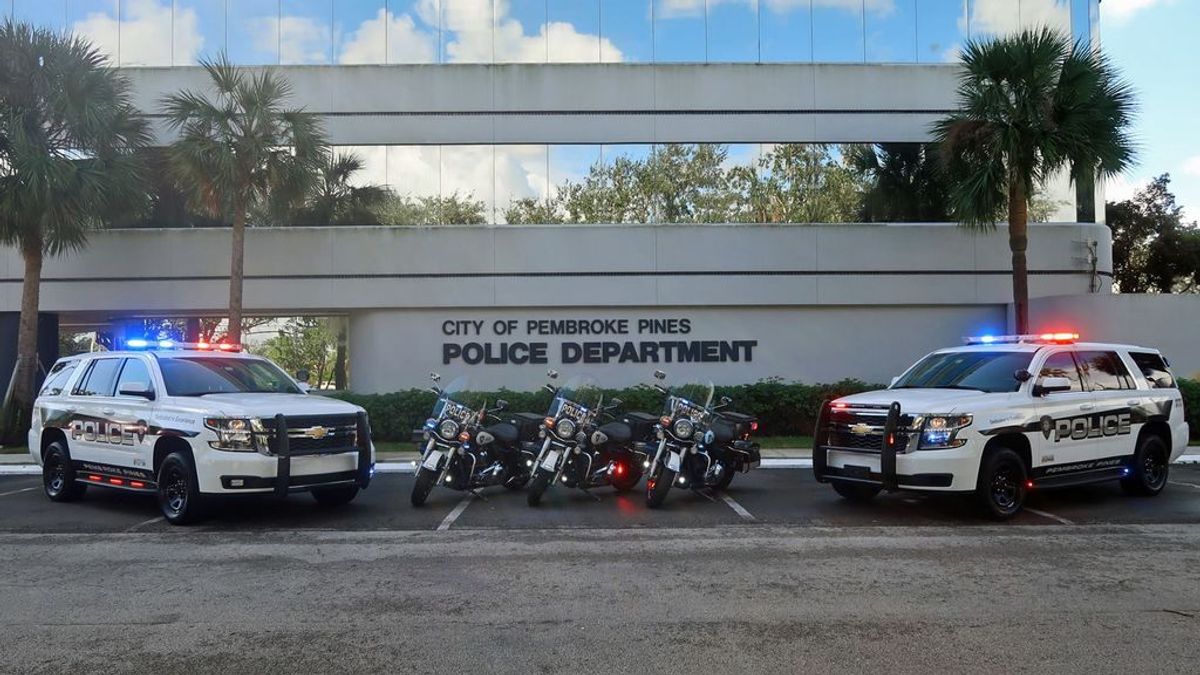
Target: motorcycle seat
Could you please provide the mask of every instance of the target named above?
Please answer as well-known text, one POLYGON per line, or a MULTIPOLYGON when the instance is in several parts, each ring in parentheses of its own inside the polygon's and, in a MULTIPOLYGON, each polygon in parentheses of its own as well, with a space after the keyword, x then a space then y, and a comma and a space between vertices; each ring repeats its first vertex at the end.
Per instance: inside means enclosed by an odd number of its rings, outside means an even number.
POLYGON ((599 431, 605 434, 608 438, 610 443, 622 444, 627 443, 632 439, 633 435, 631 427, 626 423, 617 421, 607 423, 600 427, 599 431))

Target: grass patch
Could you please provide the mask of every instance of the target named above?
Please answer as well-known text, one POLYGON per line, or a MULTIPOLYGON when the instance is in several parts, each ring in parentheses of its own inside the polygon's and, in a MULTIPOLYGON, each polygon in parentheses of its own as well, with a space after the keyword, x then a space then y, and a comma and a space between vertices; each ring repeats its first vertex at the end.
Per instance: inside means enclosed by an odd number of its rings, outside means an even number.
POLYGON ((771 437, 752 437, 752 440, 758 443, 764 449, 800 449, 811 448, 813 444, 813 438, 810 436, 775 436, 771 437))
POLYGON ((375 441, 376 453, 416 452, 420 451, 416 443, 412 442, 386 441, 375 441))
POLYGON ((4 446, 0 448, 0 455, 19 455, 28 454, 28 449, 23 446, 4 446))

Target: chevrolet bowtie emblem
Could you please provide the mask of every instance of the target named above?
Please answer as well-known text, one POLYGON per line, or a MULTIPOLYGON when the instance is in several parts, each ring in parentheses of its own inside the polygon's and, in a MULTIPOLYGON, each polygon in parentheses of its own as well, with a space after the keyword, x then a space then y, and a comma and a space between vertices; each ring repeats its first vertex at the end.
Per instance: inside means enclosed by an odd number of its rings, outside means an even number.
POLYGON ((872 429, 870 425, 863 423, 858 423, 851 426, 850 431, 856 435, 863 436, 870 434, 872 429))
POLYGON ((325 427, 321 426, 315 426, 303 431, 305 436, 314 440, 320 440, 324 438, 329 434, 329 430, 325 427))

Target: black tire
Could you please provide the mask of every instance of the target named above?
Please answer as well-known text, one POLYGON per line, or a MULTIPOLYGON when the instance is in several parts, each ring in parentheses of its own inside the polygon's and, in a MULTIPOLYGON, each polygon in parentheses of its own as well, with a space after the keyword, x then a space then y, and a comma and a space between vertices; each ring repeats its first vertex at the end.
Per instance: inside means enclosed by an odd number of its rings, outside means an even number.
POLYGON ((677 473, 664 465, 659 466, 656 473, 653 466, 647 482, 646 501, 648 508, 659 508, 664 502, 677 477, 677 473))
POLYGON ((194 523, 202 518, 204 507, 203 498, 199 491, 194 465, 190 456, 181 452, 172 452, 163 461, 158 469, 156 494, 159 506, 166 520, 173 525, 185 525, 194 523))
POLYGON ((626 493, 635 489, 642 477, 642 472, 627 465, 627 469, 621 477, 614 477, 611 482, 612 486, 616 492, 626 493))
POLYGON ((713 487, 714 490, 723 491, 727 489, 732 482, 737 472, 726 465, 722 477, 713 487))
POLYGON ((976 489, 976 499, 984 515, 995 520, 1008 520, 1021 511, 1026 499, 1028 474, 1024 462, 1017 453, 1006 448, 1000 448, 985 455, 982 461, 976 489))
POLYGON ((1121 481, 1121 485, 1126 493, 1138 496, 1155 496, 1161 493, 1168 482, 1170 465, 1169 460, 1170 451, 1166 443, 1159 436, 1147 435, 1141 442, 1134 456, 1129 476, 1121 481))
POLYGON ((432 470, 422 466, 418 471, 411 496, 411 503, 413 507, 420 507, 424 505, 438 477, 438 472, 432 470))
POLYGON ((322 507, 331 508, 343 506, 349 503, 355 499, 359 491, 358 486, 344 486, 324 488, 313 488, 312 495, 316 502, 322 507))
POLYGON ((65 444, 60 441, 54 441, 47 450, 43 462, 43 485, 46 496, 54 502, 69 502, 79 500, 85 493, 88 485, 77 482, 76 475, 65 444))
POLYGON ((554 473, 539 467, 530 480, 527 495, 527 504, 531 507, 536 507, 540 505, 543 496, 554 477, 554 473))
POLYGON ((882 489, 880 486, 839 481, 832 481, 832 485, 835 492, 843 498, 849 501, 857 503, 866 503, 870 502, 879 494, 882 489))

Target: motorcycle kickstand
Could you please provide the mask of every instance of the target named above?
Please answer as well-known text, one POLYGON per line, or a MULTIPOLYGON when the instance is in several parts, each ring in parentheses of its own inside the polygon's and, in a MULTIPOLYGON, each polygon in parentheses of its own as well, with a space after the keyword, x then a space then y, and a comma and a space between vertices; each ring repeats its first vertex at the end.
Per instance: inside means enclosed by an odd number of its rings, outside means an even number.
POLYGON ((582 492, 598 502, 603 502, 602 498, 597 495, 593 494, 589 489, 585 488, 580 488, 582 492))
POLYGON ((488 498, 478 491, 478 489, 473 489, 469 491, 475 498, 479 499, 484 502, 489 502, 488 498))

